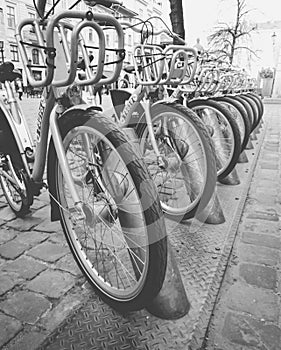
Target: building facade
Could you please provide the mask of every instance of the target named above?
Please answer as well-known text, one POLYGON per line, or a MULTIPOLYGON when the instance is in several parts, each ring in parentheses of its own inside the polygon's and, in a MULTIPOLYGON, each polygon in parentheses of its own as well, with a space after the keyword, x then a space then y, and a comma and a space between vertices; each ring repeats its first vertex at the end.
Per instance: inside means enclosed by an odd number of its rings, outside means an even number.
MULTIPOLYGON (((12 61, 17 69, 21 71, 23 75, 23 82, 26 87, 27 81, 20 58, 15 36, 16 28, 17 24, 23 19, 28 18, 35 18, 36 12, 33 4, 33 0, 0 0, 0 62, 7 61, 12 61)), ((112 10, 98 5, 93 7, 92 11, 112 13, 119 16, 121 20, 125 22, 129 25, 137 23, 140 19, 144 20, 152 16, 158 16, 163 18, 164 12, 167 13, 170 9, 168 0, 124 0, 122 6, 117 6, 112 10)), ((34 78, 40 80, 44 71, 44 63, 39 51, 36 47, 29 46, 27 49, 27 54, 34 78)), ((126 56, 124 62, 126 64, 132 64, 132 58, 134 45, 140 43, 140 35, 131 29, 125 30, 125 42, 126 56)), ((84 36, 87 45, 93 46, 93 51, 97 46, 96 37, 94 31, 88 28, 88 32, 84 36)), ((115 34, 109 31, 105 35, 105 40, 107 48, 114 48, 116 40, 115 34)), ((61 0, 56 7, 56 11, 63 10, 68 8, 76 2, 73 0, 61 0)), ((31 27, 31 30, 25 32, 25 40, 31 42, 35 41, 35 34, 31 27)), ((86 10, 90 8, 82 1, 74 7, 78 10, 86 10)), ((113 52, 109 50, 106 53, 105 62, 109 62, 112 58, 113 52)), ((155 21, 155 31, 164 26, 160 21, 155 21)), ((46 0, 47 10, 52 4, 53 0, 46 0)), ((111 65, 108 65, 109 70, 111 65)))

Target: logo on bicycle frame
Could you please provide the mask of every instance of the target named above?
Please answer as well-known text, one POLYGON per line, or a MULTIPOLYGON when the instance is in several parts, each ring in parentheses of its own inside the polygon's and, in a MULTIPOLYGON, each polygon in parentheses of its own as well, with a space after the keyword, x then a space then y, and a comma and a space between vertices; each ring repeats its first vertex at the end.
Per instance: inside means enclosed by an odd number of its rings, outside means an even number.
POLYGON ((42 120, 46 104, 45 99, 43 96, 40 101, 39 109, 37 119, 37 128, 36 132, 37 136, 37 142, 39 142, 40 141, 41 129, 42 120))
POLYGON ((123 122, 125 121, 128 114, 129 114, 132 107, 135 102, 137 102, 138 96, 136 94, 132 94, 129 99, 125 102, 125 106, 123 111, 121 113, 121 117, 120 115, 121 122, 123 122))

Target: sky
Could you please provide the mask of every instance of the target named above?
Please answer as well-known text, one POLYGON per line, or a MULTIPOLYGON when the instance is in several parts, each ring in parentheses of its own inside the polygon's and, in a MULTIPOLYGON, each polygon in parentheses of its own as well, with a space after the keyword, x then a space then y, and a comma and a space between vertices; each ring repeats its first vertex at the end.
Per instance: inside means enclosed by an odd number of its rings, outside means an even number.
MULTIPOLYGON (((203 45, 206 45, 206 38, 210 33, 212 27, 216 24, 218 20, 224 21, 228 21, 232 19, 235 13, 235 8, 232 6, 237 2, 234 0, 182 0, 186 33, 186 40, 192 45, 196 43, 196 38, 200 38, 203 45)), ((246 3, 248 9, 252 9, 250 16, 253 22, 263 22, 275 20, 281 20, 281 0, 247 0, 246 3)))

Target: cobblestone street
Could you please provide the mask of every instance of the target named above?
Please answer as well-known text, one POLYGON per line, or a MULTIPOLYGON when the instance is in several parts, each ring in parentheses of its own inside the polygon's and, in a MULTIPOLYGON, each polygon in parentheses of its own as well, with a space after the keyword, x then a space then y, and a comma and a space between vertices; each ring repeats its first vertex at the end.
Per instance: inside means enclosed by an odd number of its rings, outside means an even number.
MULTIPOLYGON (((280 350, 281 338, 281 328, 280 313, 281 297, 280 252, 281 246, 280 233, 281 197, 280 186, 281 162, 280 158, 281 144, 281 104, 265 104, 264 138, 253 174, 249 174, 251 168, 245 168, 246 176, 253 176, 242 215, 238 217, 237 232, 234 227, 233 248, 227 254, 219 247, 218 240, 226 242, 224 225, 212 225, 206 236, 191 237, 186 227, 178 234, 181 238, 180 249, 175 249, 183 280, 186 281, 191 275, 196 277, 194 284, 196 298, 187 287, 187 294, 191 299, 191 315, 198 309, 204 309, 208 325, 208 334, 204 340, 201 336, 188 347, 186 340, 194 327, 187 318, 188 332, 185 324, 158 320, 143 312, 134 313, 125 317, 113 313, 110 308, 95 297, 93 291, 79 271, 69 250, 59 223, 50 221, 49 195, 45 190, 34 202, 32 210, 24 219, 16 218, 7 205, 1 191, 0 194, 0 349, 9 350, 25 350, 42 349, 90 349, 85 346, 88 337, 98 337, 88 323, 88 332, 83 330, 84 321, 74 323, 75 316, 74 309, 79 314, 81 306, 91 299, 96 308, 93 312, 102 310, 109 318, 109 322, 114 322, 113 333, 106 330, 110 326, 106 323, 100 326, 108 337, 108 331, 113 347, 92 347, 96 349, 127 349, 230 350, 280 350), (60 346, 59 335, 65 333, 68 340, 73 333, 71 329, 77 330, 77 336, 83 340, 84 347, 60 346), (205 280, 209 283, 208 287, 216 295, 215 306, 211 303, 211 308, 204 308, 200 303, 206 304, 206 290, 201 291, 198 286, 205 280), (122 335, 124 344, 137 344, 137 347, 119 347, 114 345, 115 332, 122 335), (204 271, 200 270, 203 266, 192 266, 192 272, 189 265, 194 256, 202 254, 204 271), (220 269, 219 279, 215 284, 208 278, 214 269, 220 269), (205 237, 213 238, 203 250, 198 249, 205 237), (116 326, 121 317, 127 330, 122 334, 123 324, 120 329, 116 326), (225 259, 223 265, 215 264, 221 255, 225 259), (155 347, 149 347, 148 340, 156 343, 155 347), (145 338, 141 346, 138 342, 139 338, 145 338), (143 318, 146 328, 141 328, 143 318), (134 329, 134 325, 140 327, 140 331, 134 329), (129 328, 133 327, 131 334, 129 328), (184 340, 181 344, 181 336, 184 340)), ((35 128, 36 122, 36 108, 39 103, 39 98, 25 99, 21 103, 30 125, 35 128)), ((237 202, 241 199, 239 186, 219 186, 228 190, 227 195, 237 202)), ((84 307, 81 312, 89 318, 89 322, 98 323, 97 319, 84 307)), ((228 221, 233 215, 233 206, 223 206, 228 221)), ((254 155, 256 150, 249 150, 247 155, 254 155)), ((204 334, 206 326, 201 329, 204 334)), ((105 342, 104 335, 101 343, 105 342)))
MULTIPOLYGON (((0 348, 8 343, 8 349, 35 349, 51 331, 55 329, 75 307, 85 300, 90 292, 85 285, 85 280, 70 253, 59 222, 52 223, 50 219, 49 196, 45 190, 39 198, 35 198, 31 213, 23 219, 17 219, 7 206, 1 190, 0 199, 0 223, 1 227, 0 242, 0 326, 0 348)), ((22 108, 34 137, 35 135, 37 113, 40 100, 39 98, 24 98, 21 103, 22 108)))

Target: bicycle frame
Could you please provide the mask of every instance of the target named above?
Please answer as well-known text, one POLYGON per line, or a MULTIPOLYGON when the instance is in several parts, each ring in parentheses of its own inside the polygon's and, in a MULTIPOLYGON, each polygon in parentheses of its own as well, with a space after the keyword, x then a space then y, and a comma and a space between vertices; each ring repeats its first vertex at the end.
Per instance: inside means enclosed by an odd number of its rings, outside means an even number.
MULTIPOLYGON (((145 117, 145 122, 147 125, 152 144, 154 151, 160 161, 162 157, 158 148, 153 129, 152 121, 151 116, 151 101, 149 97, 149 88, 146 86, 138 85, 129 98, 126 102, 124 108, 121 113, 120 119, 118 123, 121 128, 125 128, 130 127, 133 118, 135 118, 134 113, 138 113, 137 109, 141 106, 145 117)), ((138 122, 140 122, 141 115, 138 115, 138 122)), ((162 101, 158 101, 159 104, 162 101)))

